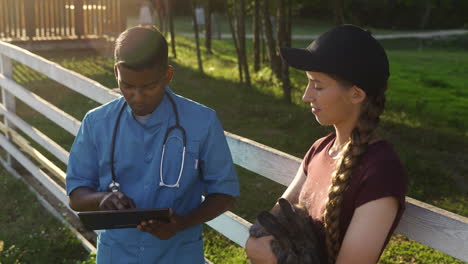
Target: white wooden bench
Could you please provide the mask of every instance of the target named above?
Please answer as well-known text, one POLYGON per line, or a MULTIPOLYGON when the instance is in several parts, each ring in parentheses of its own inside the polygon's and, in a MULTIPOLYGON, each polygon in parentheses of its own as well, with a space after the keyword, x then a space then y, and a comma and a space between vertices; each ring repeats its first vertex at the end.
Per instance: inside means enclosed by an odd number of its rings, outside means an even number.
MULTIPOLYGON (((31 158, 64 182, 65 173, 35 149, 14 130, 19 129, 65 164, 68 164, 68 152, 44 134, 24 121, 15 114, 15 98, 19 99, 61 127, 75 137, 81 122, 74 118, 12 80, 12 59, 41 73, 71 89, 88 97, 102 104, 106 103, 118 97, 116 93, 94 81, 64 68, 55 63, 46 60, 28 51, 4 42, 0 42, 0 84, 2 91, 2 104, 0 104, 0 115, 4 115, 4 121, 0 126, 4 134, 0 134, 0 146, 8 152, 8 157, 0 160, 4 167, 12 171, 10 156, 20 163, 60 201, 65 205, 69 203, 64 189, 37 165, 31 161, 31 158)), ((468 261, 468 218, 457 215, 441 209, 407 197, 407 209, 397 229, 398 233, 463 261, 468 261)), ((245 138, 225 132, 229 146, 236 164, 285 186, 291 182, 300 164, 300 159, 245 138)), ((227 212, 207 224, 243 248, 248 235, 249 222, 231 212, 227 212)), ((92 250, 92 244, 84 242, 85 246, 92 250)))

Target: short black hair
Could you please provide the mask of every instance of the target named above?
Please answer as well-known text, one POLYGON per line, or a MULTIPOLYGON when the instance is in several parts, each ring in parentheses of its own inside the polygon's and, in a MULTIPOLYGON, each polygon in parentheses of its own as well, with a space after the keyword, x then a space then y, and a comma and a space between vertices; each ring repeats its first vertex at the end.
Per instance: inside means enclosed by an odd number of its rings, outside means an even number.
POLYGON ((117 65, 121 65, 134 70, 141 70, 156 67, 164 69, 168 68, 168 48, 167 41, 161 33, 155 26, 147 25, 140 25, 128 29, 121 33, 115 42, 114 57, 115 62, 117 65))

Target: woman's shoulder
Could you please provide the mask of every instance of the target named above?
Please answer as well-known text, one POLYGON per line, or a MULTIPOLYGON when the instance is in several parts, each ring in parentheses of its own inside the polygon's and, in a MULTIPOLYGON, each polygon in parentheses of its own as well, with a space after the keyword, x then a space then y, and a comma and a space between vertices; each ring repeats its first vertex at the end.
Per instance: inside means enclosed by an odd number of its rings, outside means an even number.
POLYGON ((366 154, 364 156, 364 161, 366 160, 371 164, 380 161, 380 162, 385 161, 396 161, 400 162, 399 156, 395 150, 393 145, 389 142, 385 140, 378 140, 369 144, 366 154))
POLYGON ((369 144, 367 153, 362 158, 355 174, 353 175, 352 182, 353 189, 358 193, 355 204, 356 208, 365 203, 374 200, 385 197, 392 196, 397 198, 401 207, 404 208, 404 203, 408 185, 408 180, 406 171, 399 157, 392 144, 387 141, 382 140, 369 144))
POLYGON ((399 157, 392 144, 385 140, 379 140, 369 145, 366 153, 361 160, 361 167, 364 171, 364 177, 371 175, 379 175, 382 177, 389 176, 393 178, 400 178, 404 179, 406 175, 403 165, 399 157))

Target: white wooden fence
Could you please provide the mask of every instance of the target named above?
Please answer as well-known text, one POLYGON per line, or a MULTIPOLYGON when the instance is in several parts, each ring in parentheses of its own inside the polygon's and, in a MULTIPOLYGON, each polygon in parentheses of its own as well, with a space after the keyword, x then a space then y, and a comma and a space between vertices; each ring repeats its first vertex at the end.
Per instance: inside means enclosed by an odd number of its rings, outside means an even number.
MULTIPOLYGON (((2 104, 0 104, 0 115, 4 115, 4 122, 0 124, 0 129, 5 134, 0 134, 0 146, 7 151, 8 155, 6 159, 0 158, 0 162, 10 171, 12 171, 10 156, 19 162, 57 198, 65 205, 69 203, 65 190, 35 163, 39 163, 63 182, 65 178, 65 173, 46 158, 14 130, 19 129, 55 156, 66 165, 68 161, 68 152, 44 134, 18 117, 15 113, 15 102, 16 98, 22 101, 61 127, 69 133, 75 136, 80 125, 80 121, 54 106, 45 100, 13 81, 12 76, 12 59, 41 73, 71 89, 103 104, 120 96, 109 89, 90 79, 68 70, 52 62, 46 60, 28 51, 4 42, 0 42, 0 85, 2 93, 2 104), (31 158, 37 162, 32 163, 31 158)), ((463 217, 407 197, 407 209, 396 231, 421 243, 464 261, 468 261, 468 218, 463 217)), ((245 138, 225 132, 229 146, 236 164, 286 186, 291 182, 300 164, 300 159, 245 138)), ((206 223, 243 248, 248 237, 249 222, 231 212, 227 212, 208 223, 206 223)))

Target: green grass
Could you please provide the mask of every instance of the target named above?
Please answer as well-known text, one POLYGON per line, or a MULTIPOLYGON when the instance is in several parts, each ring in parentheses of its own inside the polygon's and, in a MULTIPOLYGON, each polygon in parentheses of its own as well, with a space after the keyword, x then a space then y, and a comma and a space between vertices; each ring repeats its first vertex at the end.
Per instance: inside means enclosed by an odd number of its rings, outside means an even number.
POLYGON ((45 210, 23 182, 14 178, 0 167, 0 200, 3 204, 0 208, 0 263, 8 264, 13 263, 79 263, 88 258, 88 252, 84 250, 81 244, 76 238, 68 229, 45 210))
MULTIPOLYGON (((391 75, 387 107, 383 116, 380 131, 383 136, 393 143, 410 177, 409 196, 464 216, 468 216, 467 156, 468 142, 468 97, 464 79, 468 74, 468 52, 465 45, 468 36, 428 41, 410 40, 384 41, 391 65, 391 75)), ((171 86, 175 92, 214 108, 222 120, 225 130, 246 137, 296 156, 302 157, 309 147, 317 138, 325 135, 331 129, 318 126, 307 107, 299 100, 307 79, 302 71, 291 70, 291 79, 294 86, 292 105, 284 103, 280 87, 266 67, 252 76, 254 87, 248 88, 239 83, 234 49, 230 40, 214 40, 213 45, 214 55, 203 54, 205 74, 198 73, 193 39, 177 36, 178 58, 171 62, 175 68, 175 78, 171 86)), ((15 64, 15 80, 79 119, 97 103, 66 89, 23 66, 15 64)), ((271 181, 240 168, 237 168, 241 184, 241 195, 232 211, 251 222, 259 211, 269 209, 285 188, 271 181)), ((117 87, 112 72, 112 60, 109 53, 82 50, 70 52, 43 52, 39 54, 70 69, 83 74, 109 87, 117 87)), ((380 263, 463 263, 400 236, 395 236, 385 251, 380 263)), ((247 263, 243 250, 207 227, 204 236, 207 257, 216 263, 247 263)), ((69 150, 73 140, 72 136, 64 132, 23 104, 18 103, 18 114, 69 150)), ((305 47, 309 43, 302 41, 294 41, 293 47, 305 47)), ((248 41, 249 50, 252 44, 248 41)))

